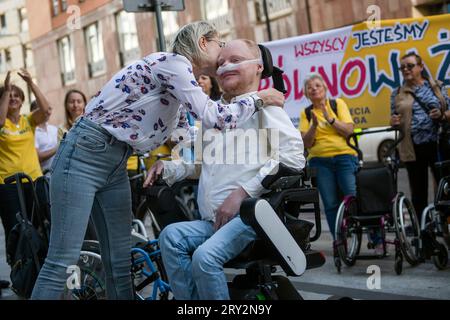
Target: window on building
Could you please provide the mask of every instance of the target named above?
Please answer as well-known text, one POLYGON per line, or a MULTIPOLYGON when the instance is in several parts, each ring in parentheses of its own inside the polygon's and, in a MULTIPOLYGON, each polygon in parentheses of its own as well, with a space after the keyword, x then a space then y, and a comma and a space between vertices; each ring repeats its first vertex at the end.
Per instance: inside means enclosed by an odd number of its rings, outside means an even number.
POLYGON ((53 16, 55 16, 59 14, 60 12, 59 0, 51 0, 52 6, 52 10, 53 16))
POLYGON ((168 48, 171 44, 174 38, 180 27, 179 28, 178 19, 178 12, 174 11, 163 11, 162 14, 163 27, 163 31, 165 39, 166 47, 168 48))
POLYGON ((7 68, 4 54, 4 51, 0 51, 0 73, 5 73, 7 72, 7 68))
POLYGON ((60 59, 61 73, 63 84, 67 84, 75 80, 75 62, 72 43, 69 36, 65 36, 58 41, 59 57, 60 59))
POLYGON ((5 49, 5 59, 7 66, 11 63, 11 53, 9 49, 5 49))
POLYGON ((6 15, 4 14, 0 14, 0 26, 1 30, 5 30, 7 27, 6 19, 6 15))
POLYGON ((100 26, 97 22, 85 28, 85 38, 87 46, 88 55, 89 61, 89 74, 91 78, 98 75, 104 73, 106 66, 104 58, 103 40, 101 35, 100 26))
POLYGON ((5 73, 9 70, 11 69, 11 54, 9 49, 8 48, 6 49, 2 49, 0 52, 0 73, 5 73))
POLYGON ((26 7, 24 7, 19 9, 19 10, 20 28, 21 32, 27 32, 29 28, 28 27, 27 11, 26 7))
MULTIPOLYGON (((276 19, 282 16, 284 16, 292 12, 292 7, 291 0, 266 0, 267 9, 270 20, 276 19)), ((259 23, 265 22, 264 4, 264 0, 254 0, 256 20, 259 23)))
POLYGON ((29 69, 34 66, 34 61, 33 56, 32 49, 30 44, 26 44, 22 46, 24 59, 25 68, 28 69, 29 69))
POLYGON ((120 11, 116 16, 116 21, 119 39, 120 53, 120 57, 121 65, 124 66, 131 62, 140 58, 140 51, 139 47, 138 38, 134 13, 128 13, 124 11, 120 11))
POLYGON ((228 1, 220 1, 220 2, 212 0, 203 0, 202 5, 205 19, 214 25, 219 32, 222 33, 227 32, 231 27, 232 22, 231 21, 231 17, 229 9, 228 1))
POLYGON ((67 10, 67 0, 61 0, 61 10, 64 12, 68 11, 67 10))

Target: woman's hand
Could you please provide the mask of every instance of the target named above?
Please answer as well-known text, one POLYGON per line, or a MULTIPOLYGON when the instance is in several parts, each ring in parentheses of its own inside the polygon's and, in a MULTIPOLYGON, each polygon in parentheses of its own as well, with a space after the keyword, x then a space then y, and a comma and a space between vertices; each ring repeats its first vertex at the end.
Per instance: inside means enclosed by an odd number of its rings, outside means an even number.
POLYGON ((31 85, 33 82, 32 78, 28 71, 26 69, 22 68, 21 68, 19 73, 17 74, 29 85, 31 85))
POLYGON ((164 163, 160 160, 159 160, 155 162, 149 171, 147 175, 147 177, 143 185, 144 189, 145 188, 149 186, 152 186, 155 181, 162 175, 164 167, 164 163))
POLYGON ((328 118, 330 117, 329 116, 328 112, 326 108, 326 104, 325 103, 327 102, 324 102, 319 104, 319 109, 321 110, 324 117, 328 123, 333 119, 328 118))
POLYGON ((443 114, 439 108, 433 108, 429 113, 430 118, 433 120, 442 120, 443 118, 443 114))
POLYGON ((318 120, 318 119, 314 112, 311 112, 312 124, 313 127, 316 128, 317 128, 319 123, 318 120))
POLYGON ((269 88, 261 91, 258 91, 257 95, 263 100, 264 104, 264 106, 274 106, 283 107, 285 102, 285 98, 283 93, 273 88, 269 88))
POLYGON ((395 114, 391 116, 390 124, 392 127, 399 126, 401 122, 401 115, 397 114, 395 114))
POLYGON ((4 82, 5 91, 8 92, 12 91, 11 90, 11 83, 10 81, 11 71, 8 71, 4 82))

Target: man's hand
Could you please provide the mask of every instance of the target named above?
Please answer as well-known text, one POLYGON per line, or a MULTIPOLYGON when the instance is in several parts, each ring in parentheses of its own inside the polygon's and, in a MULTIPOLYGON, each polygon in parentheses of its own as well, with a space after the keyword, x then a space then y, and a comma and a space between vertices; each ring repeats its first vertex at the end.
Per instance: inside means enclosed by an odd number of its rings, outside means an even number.
POLYGON ((285 98, 283 93, 273 88, 269 88, 261 91, 258 91, 257 94, 263 101, 264 102, 264 106, 276 106, 283 107, 285 102, 285 98))
POLYGON ((235 190, 226 198, 222 204, 216 211, 216 215, 214 227, 217 232, 220 228, 224 225, 232 219, 233 219, 235 215, 239 212, 242 201, 249 196, 245 190, 241 186, 235 190))
POLYGON ((152 186, 155 181, 162 175, 164 167, 164 163, 161 161, 159 160, 155 162, 149 171, 146 179, 143 185, 144 189, 145 188, 149 186, 152 186))
POLYGON ((401 119, 401 115, 395 114, 391 116, 390 125, 394 127, 395 126, 396 126, 400 125, 401 119))

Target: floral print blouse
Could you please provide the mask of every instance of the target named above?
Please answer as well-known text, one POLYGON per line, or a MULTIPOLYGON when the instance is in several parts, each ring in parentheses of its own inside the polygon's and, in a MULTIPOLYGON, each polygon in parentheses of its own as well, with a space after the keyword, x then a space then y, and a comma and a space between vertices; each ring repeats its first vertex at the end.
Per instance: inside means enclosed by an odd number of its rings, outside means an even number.
POLYGON ((155 149, 165 142, 176 128, 190 128, 186 116, 186 110, 197 120, 202 120, 204 129, 214 128, 219 130, 233 128, 249 119, 255 112, 254 100, 250 97, 243 98, 233 104, 227 105, 211 100, 202 90, 197 83, 193 73, 191 63, 183 56, 172 53, 159 53, 151 54, 122 69, 105 85, 87 105, 85 117, 100 125, 119 140, 128 143, 139 153, 144 153, 155 149))

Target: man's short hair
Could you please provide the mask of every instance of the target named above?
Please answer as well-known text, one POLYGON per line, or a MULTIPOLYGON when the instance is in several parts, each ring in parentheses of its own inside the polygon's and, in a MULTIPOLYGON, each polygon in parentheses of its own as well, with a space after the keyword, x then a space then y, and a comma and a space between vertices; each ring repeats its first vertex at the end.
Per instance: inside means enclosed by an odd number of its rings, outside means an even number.
POLYGON ((237 39, 240 41, 244 42, 250 50, 255 58, 261 58, 261 52, 256 42, 252 41, 253 40, 243 39, 237 39))

